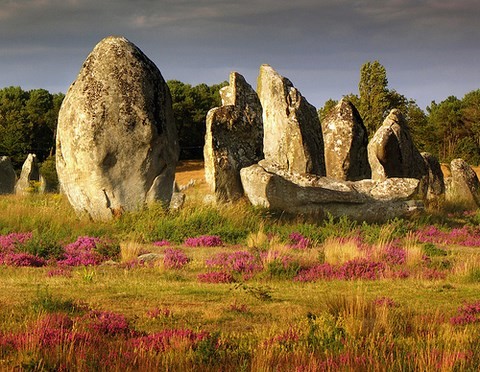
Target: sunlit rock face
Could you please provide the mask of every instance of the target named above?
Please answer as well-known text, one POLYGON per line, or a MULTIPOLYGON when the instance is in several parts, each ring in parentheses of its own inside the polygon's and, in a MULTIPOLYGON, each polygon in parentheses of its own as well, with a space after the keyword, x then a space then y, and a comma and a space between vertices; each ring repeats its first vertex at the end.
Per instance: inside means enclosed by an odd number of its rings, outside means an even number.
POLYGON ((240 178, 240 170, 257 162, 263 158, 263 131, 262 108, 257 94, 241 75, 236 72, 231 72, 229 85, 219 90, 222 98, 222 106, 213 109, 208 112, 206 122, 206 131, 204 151, 205 176, 207 183, 214 194, 216 202, 224 202, 233 201, 243 196, 243 189, 240 178))
POLYGON ((371 172, 368 160, 367 150, 368 140, 367 130, 355 106, 346 99, 342 99, 333 109, 321 124, 322 126, 325 154, 326 176, 332 178, 342 180, 357 180, 370 178, 371 172))
POLYGON ((125 211, 130 211, 142 208, 144 204, 158 200, 168 204, 172 194, 175 170, 179 149, 173 115, 170 92, 158 68, 133 44, 122 37, 107 37, 97 44, 85 61, 75 81, 68 90, 59 113, 57 136, 57 170, 62 189, 77 212, 86 213, 94 220, 106 220, 125 211))
POLYGON ((321 125, 315 107, 310 104, 306 100, 287 78, 281 76, 270 65, 261 65, 257 83, 257 91, 263 110, 264 140, 264 151, 265 159, 276 164, 281 168, 291 173, 308 173, 321 176, 325 176, 324 148, 321 125))

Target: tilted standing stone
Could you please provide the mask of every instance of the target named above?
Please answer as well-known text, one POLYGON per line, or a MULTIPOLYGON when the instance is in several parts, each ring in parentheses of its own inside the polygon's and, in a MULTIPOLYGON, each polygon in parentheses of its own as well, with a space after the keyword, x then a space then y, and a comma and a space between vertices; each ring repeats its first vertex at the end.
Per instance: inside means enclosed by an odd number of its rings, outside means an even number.
POLYGON ((281 76, 270 65, 262 65, 259 72, 257 91, 263 110, 264 138, 264 149, 265 159, 292 173, 309 173, 321 176, 325 175, 324 147, 321 125, 315 107, 308 103, 305 99, 289 80, 281 76))
POLYGON ((367 130, 357 110, 353 104, 344 98, 343 98, 322 123, 323 137, 325 153, 326 176, 340 180, 357 180, 370 178, 371 172, 367 153, 368 137, 367 130))
POLYGON ((480 204, 480 183, 476 174, 470 166, 462 159, 453 159, 450 165, 451 177, 447 178, 446 183, 446 200, 455 203, 460 203, 470 208, 477 208, 480 204))
POLYGON ((168 205, 171 197, 178 152, 177 134, 174 122, 170 92, 158 68, 134 44, 121 37, 107 37, 98 44, 86 59, 75 82, 69 88, 60 110, 57 133, 57 172, 62 189, 77 212, 89 214, 93 220, 106 220, 125 211, 136 210, 148 202, 159 200, 168 205))
POLYGON ((32 182, 40 182, 40 177, 39 168, 37 158, 35 154, 28 154, 27 158, 23 164, 20 176, 16 184, 15 189, 15 194, 26 194, 32 191, 32 182))
POLYGON ((421 155, 414 144, 403 116, 399 110, 393 109, 368 144, 368 157, 372 173, 372 179, 377 180, 383 180, 387 178, 398 177, 416 178, 420 179, 428 174, 425 163, 421 155))
POLYGON ((257 162, 263 158, 263 135, 262 108, 256 93, 239 73, 231 72, 229 85, 221 89, 222 107, 214 108, 207 113, 205 144, 204 148, 205 176, 207 183, 215 194, 217 201, 234 201, 243 195, 243 189, 240 178, 240 170, 257 162))
POLYGON ((13 194, 15 190, 16 174, 12 165, 10 158, 6 156, 0 156, 0 194, 13 194))

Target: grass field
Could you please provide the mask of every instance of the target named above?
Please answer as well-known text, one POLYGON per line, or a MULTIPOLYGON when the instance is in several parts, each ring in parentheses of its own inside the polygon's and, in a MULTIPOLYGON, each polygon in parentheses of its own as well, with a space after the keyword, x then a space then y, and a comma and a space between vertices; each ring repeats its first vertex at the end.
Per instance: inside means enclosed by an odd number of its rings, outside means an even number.
MULTIPOLYGON (((75 216, 67 202, 58 195, 32 195, 27 197, 5 196, 0 198, 0 370, 57 371, 165 370, 232 371, 332 371, 347 370, 424 371, 477 370, 480 363, 480 212, 453 209, 429 211, 410 220, 394 220, 381 226, 340 219, 319 220, 273 214, 244 203, 220 207, 201 205, 192 197, 183 210, 167 212, 158 207, 127 215, 108 223, 96 223, 75 216)), ((181 186, 197 180, 187 192, 192 196, 201 196, 206 188, 198 165, 186 163, 176 179, 181 186)))

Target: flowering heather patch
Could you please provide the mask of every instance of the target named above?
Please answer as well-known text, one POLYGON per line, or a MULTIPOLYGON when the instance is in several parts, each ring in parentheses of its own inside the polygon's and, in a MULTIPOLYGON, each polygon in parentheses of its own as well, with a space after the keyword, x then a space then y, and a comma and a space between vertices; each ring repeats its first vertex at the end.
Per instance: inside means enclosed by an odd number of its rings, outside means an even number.
POLYGON ((291 243, 289 246, 294 249, 307 249, 310 245, 310 240, 301 234, 297 232, 292 232, 289 236, 291 243))
POLYGON ((84 325, 88 331, 99 334, 107 336, 125 335, 129 335, 133 332, 130 328, 129 323, 123 314, 116 313, 107 311, 100 311, 92 310, 83 316, 81 320, 84 325))
POLYGON ((211 258, 206 260, 206 265, 209 267, 216 267, 228 271, 240 273, 252 274, 262 270, 263 266, 261 262, 258 257, 251 253, 247 251, 237 251, 230 253, 224 252, 216 254, 215 256, 211 258))
POLYGON ((107 258, 103 256, 96 251, 97 245, 102 244, 102 242, 100 238, 84 236, 85 237, 78 237, 76 241, 64 247, 65 251, 63 259, 58 261, 58 264, 66 266, 98 265, 107 258))
POLYGON ((379 279, 385 272, 386 266, 383 262, 377 262, 362 258, 355 258, 357 259, 350 260, 339 266, 334 266, 327 263, 317 265, 307 269, 302 270, 294 279, 295 281, 306 282, 310 282, 323 279, 328 280, 336 279, 343 280, 368 279, 369 280, 379 279))
POLYGON ((25 243, 33 237, 31 231, 26 233, 13 233, 6 235, 0 235, 0 254, 4 252, 12 252, 20 245, 25 243))
POLYGON ((380 306, 382 306, 390 308, 394 307, 398 306, 397 305, 393 299, 385 296, 380 296, 382 297, 378 297, 373 301, 374 305, 382 307, 380 306))
POLYGON ((424 268, 422 272, 422 278, 428 280, 438 280, 445 279, 446 277, 446 272, 433 268, 424 268))
POLYGON ((187 329, 169 329, 159 332, 144 336, 137 337, 130 340, 130 344, 133 349, 137 351, 146 351, 163 352, 172 349, 176 350, 181 349, 192 349, 201 341, 210 336, 207 332, 197 332, 187 329))
POLYGON ((70 269, 66 268, 56 268, 49 270, 46 275, 48 276, 46 277, 55 277, 57 276, 70 277, 72 276, 72 272, 70 269))
POLYGON ((278 345, 284 347, 291 348, 294 344, 298 342, 300 337, 297 331, 293 329, 289 329, 289 330, 285 332, 271 338, 265 341, 263 345, 268 346, 278 345))
POLYGON ((453 325, 463 325, 476 323, 480 322, 480 301, 477 301, 473 303, 466 303, 460 307, 459 307, 457 311, 457 315, 450 319, 450 323, 453 325))
POLYGON ((24 253, 20 252, 21 253, 10 253, 3 256, 0 260, 3 264, 8 266, 27 267, 41 267, 46 265, 46 260, 40 257, 28 253, 24 253))
POLYGON ((384 258, 385 262, 389 264, 390 265, 401 265, 405 263, 406 261, 406 251, 402 248, 399 247, 395 245, 388 245, 385 249, 384 258))
POLYGON ((170 241, 166 240, 162 240, 160 241, 156 241, 152 243, 155 246, 162 247, 166 246, 170 246, 173 244, 170 241))
POLYGON ((186 265, 190 260, 184 252, 178 249, 174 249, 168 248, 165 250, 165 254, 163 262, 164 262, 164 267, 168 269, 180 269, 186 265))
POLYGON ((172 312, 170 309, 166 308, 160 308, 156 307, 147 311, 146 316, 151 319, 163 318, 167 318, 172 316, 172 312))
POLYGON ((335 270, 333 266, 327 263, 316 265, 315 266, 302 270, 295 276, 294 281, 305 282, 312 282, 323 279, 331 279, 335 277, 335 270))
POLYGON ((378 262, 372 261, 362 258, 357 258, 350 261, 348 261, 339 268, 337 276, 340 279, 354 280, 355 279, 368 279, 370 280, 379 279, 383 274, 385 272, 386 266, 383 262, 378 262))
POLYGON ((199 282, 206 283, 232 283, 235 281, 231 273, 221 271, 219 272, 210 272, 198 274, 197 278, 199 282))
POLYGON ((190 247, 201 247, 199 246, 208 247, 216 247, 224 245, 220 237, 215 235, 203 235, 198 237, 188 238, 185 240, 184 245, 190 247))
POLYGON ((454 244, 473 247, 480 247, 480 229, 467 226, 460 228, 455 228, 448 232, 442 231, 435 226, 431 225, 421 230, 417 231, 417 237, 420 242, 426 243, 449 244, 454 244))

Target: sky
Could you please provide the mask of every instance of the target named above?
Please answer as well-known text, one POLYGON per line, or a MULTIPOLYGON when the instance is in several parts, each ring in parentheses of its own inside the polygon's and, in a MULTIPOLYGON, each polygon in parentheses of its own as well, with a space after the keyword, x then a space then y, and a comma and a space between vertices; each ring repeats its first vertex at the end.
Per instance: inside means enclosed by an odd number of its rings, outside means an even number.
POLYGON ((339 99, 344 95, 358 92, 359 71, 364 62, 378 60, 386 69, 390 88, 416 101, 423 110, 434 100, 438 103, 452 95, 462 98, 466 93, 480 88, 480 0, 188 0, 0 0, 0 88, 13 85, 25 89, 44 88, 53 93, 66 91, 77 75, 87 55, 102 38, 111 35, 124 36, 139 47, 157 66, 166 80, 175 79, 194 85, 201 83, 214 84, 228 79, 229 71, 238 71, 255 89, 259 66, 266 63, 291 80, 311 104, 320 108, 328 98, 339 99))

